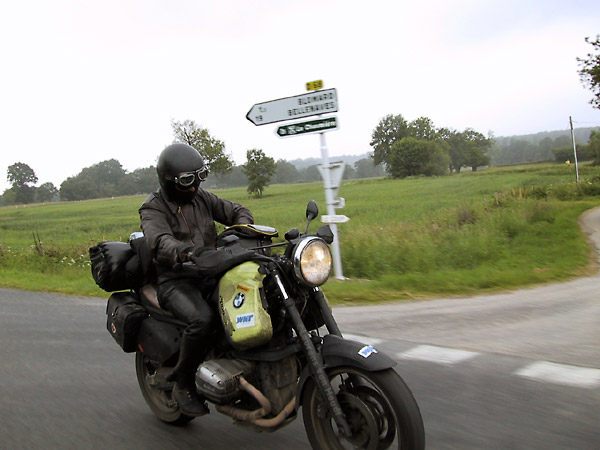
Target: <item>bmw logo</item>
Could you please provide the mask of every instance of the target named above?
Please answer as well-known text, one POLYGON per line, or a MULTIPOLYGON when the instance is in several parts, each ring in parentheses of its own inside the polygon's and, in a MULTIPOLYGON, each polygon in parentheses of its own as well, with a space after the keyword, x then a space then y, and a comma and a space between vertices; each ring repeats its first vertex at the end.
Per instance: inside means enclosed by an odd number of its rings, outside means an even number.
POLYGON ((245 300, 245 294, 241 292, 239 292, 236 296, 233 301, 233 304, 235 308, 240 308, 243 304, 245 300))

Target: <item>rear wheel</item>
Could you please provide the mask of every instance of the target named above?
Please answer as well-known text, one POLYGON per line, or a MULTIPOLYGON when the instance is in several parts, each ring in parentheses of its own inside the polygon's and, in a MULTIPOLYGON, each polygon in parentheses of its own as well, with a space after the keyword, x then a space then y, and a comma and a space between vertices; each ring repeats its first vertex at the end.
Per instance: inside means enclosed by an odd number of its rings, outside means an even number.
POLYGON ((154 363, 144 356, 142 352, 136 351, 136 369, 137 379, 144 398, 146 402, 155 415, 161 420, 167 423, 175 425, 184 425, 195 418, 181 413, 176 402, 172 398, 172 383, 165 383, 163 374, 158 373, 163 367, 154 363))
POLYGON ((302 401, 302 411, 306 432, 313 449, 326 450, 365 449, 373 450, 378 449, 421 450, 425 448, 424 426, 418 406, 411 392, 399 375, 392 368, 374 373, 348 367, 328 369, 328 375, 352 433, 352 437, 346 437, 338 428, 328 408, 314 382, 310 380, 304 390, 302 401))

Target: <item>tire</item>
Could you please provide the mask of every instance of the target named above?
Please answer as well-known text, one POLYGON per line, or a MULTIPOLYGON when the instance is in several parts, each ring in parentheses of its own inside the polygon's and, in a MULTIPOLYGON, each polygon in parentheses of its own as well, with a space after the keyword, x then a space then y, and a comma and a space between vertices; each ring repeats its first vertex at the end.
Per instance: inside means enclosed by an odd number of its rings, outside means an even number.
POLYGON ((308 381, 302 396, 302 414, 307 435, 313 449, 317 450, 376 449, 423 450, 425 446, 425 436, 423 423, 419 408, 411 392, 400 376, 392 368, 376 372, 371 372, 349 367, 338 367, 327 370, 332 386, 352 431, 352 437, 348 439, 341 435, 324 401, 313 380, 308 381))
POLYGON ((154 414, 163 422, 173 425, 184 425, 195 418, 181 413, 177 405, 173 400, 171 396, 172 389, 160 389, 149 384, 148 377, 154 375, 160 367, 155 365, 145 357, 143 353, 136 351, 136 370, 137 378, 141 391, 146 402, 154 414))

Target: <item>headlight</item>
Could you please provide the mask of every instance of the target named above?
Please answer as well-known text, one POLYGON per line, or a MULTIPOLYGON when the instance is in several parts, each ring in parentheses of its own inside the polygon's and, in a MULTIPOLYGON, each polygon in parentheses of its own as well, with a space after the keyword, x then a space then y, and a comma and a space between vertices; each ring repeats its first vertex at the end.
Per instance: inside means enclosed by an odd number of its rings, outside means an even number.
POLYGON ((325 283, 329 277, 332 266, 332 258, 330 250, 326 243, 322 239, 314 237, 307 237, 298 244, 294 251, 293 262, 295 273, 298 278, 305 283, 311 286, 319 286, 325 283))

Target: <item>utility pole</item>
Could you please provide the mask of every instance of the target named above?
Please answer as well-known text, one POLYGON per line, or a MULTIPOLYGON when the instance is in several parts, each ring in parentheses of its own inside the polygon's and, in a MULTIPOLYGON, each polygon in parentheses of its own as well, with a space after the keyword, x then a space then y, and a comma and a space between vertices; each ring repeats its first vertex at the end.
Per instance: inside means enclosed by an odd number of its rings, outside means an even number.
POLYGON ((575 139, 574 134, 573 124, 571 116, 569 116, 570 127, 571 133, 572 143, 573 147, 575 164, 576 172, 576 182, 579 183, 578 161, 577 156, 577 152, 575 139))

